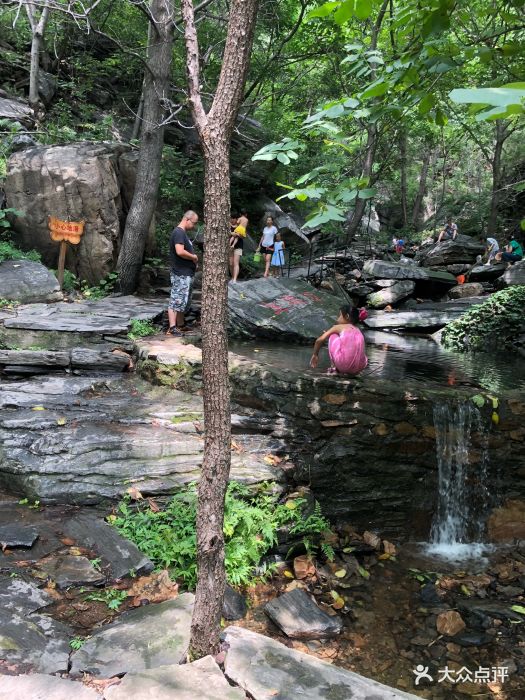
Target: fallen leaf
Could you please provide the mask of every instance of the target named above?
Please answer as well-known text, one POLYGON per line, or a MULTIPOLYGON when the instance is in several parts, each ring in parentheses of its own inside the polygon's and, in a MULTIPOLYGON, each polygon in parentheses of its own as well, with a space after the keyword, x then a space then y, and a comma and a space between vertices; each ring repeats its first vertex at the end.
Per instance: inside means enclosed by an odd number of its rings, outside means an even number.
POLYGON ((66 418, 62 417, 61 417, 56 420, 57 425, 62 426, 66 424, 66 418))
POLYGON ((42 406, 35 406, 30 410, 37 411, 43 411, 46 409, 42 406))
POLYGON ((360 566, 358 568, 359 575, 360 574, 363 578, 368 579, 370 578, 370 573, 364 568, 360 566))
POLYGON ((309 557, 305 555, 300 555, 302 556, 295 557, 293 561, 293 566, 296 578, 303 579, 309 576, 313 576, 315 573, 315 566, 312 561, 309 557))
POLYGON ((340 569, 336 571, 334 575, 338 578, 343 578, 345 577, 347 572, 346 571, 345 569, 340 569))
POLYGON ((341 597, 338 598, 338 599, 333 602, 332 606, 335 610, 339 610, 343 608, 345 604, 345 600, 341 597))
POLYGON ((127 492, 133 500, 140 500, 144 499, 139 489, 134 486, 127 488, 126 494, 127 492))
POLYGON ((231 442, 231 449, 235 451, 236 453, 240 453, 243 452, 243 447, 238 443, 233 440, 231 442))
POLYGON ((167 569, 160 572, 138 578, 129 589, 127 593, 129 597, 133 597, 133 606, 138 607, 141 605, 143 600, 147 600, 151 603, 160 603, 178 596, 178 584, 170 579, 167 569))
POLYGON ((392 543, 386 540, 383 540, 383 546, 384 552, 389 554, 392 555, 396 555, 396 546, 392 543))
POLYGON ((378 555, 378 559, 384 561, 384 560, 388 560, 392 557, 391 556, 388 552, 381 553, 383 554, 378 555))
POLYGON ((151 498, 148 498, 147 500, 150 508, 152 512, 156 513, 160 511, 161 510, 157 503, 151 498))
POLYGON ((283 573, 283 574, 286 578, 293 579, 294 577, 293 573, 292 572, 288 570, 284 570, 283 573))

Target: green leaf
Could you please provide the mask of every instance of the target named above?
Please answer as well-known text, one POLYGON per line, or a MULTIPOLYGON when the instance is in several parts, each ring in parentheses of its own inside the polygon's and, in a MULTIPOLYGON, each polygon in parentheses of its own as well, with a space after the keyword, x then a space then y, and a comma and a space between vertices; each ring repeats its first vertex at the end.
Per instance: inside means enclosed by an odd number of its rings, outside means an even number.
POLYGON ((377 190, 374 188, 369 188, 367 189, 359 190, 358 195, 357 193, 358 198, 363 199, 368 199, 372 198, 377 194, 377 190))
POLYGON ((329 16, 340 4, 340 0, 335 0, 330 2, 325 3, 319 7, 309 12, 306 17, 307 20, 314 18, 323 18, 329 16))
POLYGON ((385 80, 384 78, 380 78, 369 85, 360 95, 361 99, 366 99, 374 97, 382 96, 388 91, 390 87, 390 83, 385 80))
POLYGON ((518 605, 514 605, 509 608, 513 611, 523 615, 525 615, 525 607, 523 606, 518 605))
POLYGON ((284 152, 281 152, 277 154, 277 160, 282 163, 282 164, 287 165, 290 163, 290 159, 288 157, 284 152))
POLYGON ((474 404, 476 407, 481 408, 485 405, 485 398, 480 394, 479 394, 472 397, 471 400, 474 404))
POLYGON ((510 85, 494 88, 477 88, 455 89, 449 93, 449 97, 455 102, 461 104, 479 104, 506 107, 510 105, 520 105, 525 98, 525 83, 515 83, 510 85))
POLYGON ((340 5, 334 15, 334 20, 338 25, 342 25, 345 23, 354 15, 355 9, 356 0, 344 0, 340 5))
POLYGON ((370 578, 370 574, 368 570, 361 566, 358 566, 358 571, 359 573, 363 578, 368 579, 370 578))
POLYGON ((436 100, 435 96, 432 94, 426 94, 421 100, 418 107, 419 114, 423 116, 424 115, 429 113, 433 108, 435 106, 436 100))
POLYGON ((327 108, 313 114, 306 118, 303 123, 308 124, 319 121, 319 120, 329 118, 327 119, 334 118, 341 116, 345 112, 345 108, 342 103, 338 103, 327 108))
POLYGON ((329 205, 324 205, 313 214, 305 223, 304 227, 309 228, 315 228, 325 223, 332 221, 344 222, 345 220, 342 209, 328 204, 329 205))
POLYGON ((367 19, 371 15, 372 11, 372 0, 356 0, 355 13, 356 17, 360 19, 367 19))

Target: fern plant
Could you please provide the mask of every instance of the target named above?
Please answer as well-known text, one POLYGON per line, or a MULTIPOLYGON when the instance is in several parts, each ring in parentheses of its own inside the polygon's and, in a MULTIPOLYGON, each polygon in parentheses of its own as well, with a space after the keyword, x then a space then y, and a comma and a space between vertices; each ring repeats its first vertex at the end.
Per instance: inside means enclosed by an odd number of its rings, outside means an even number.
MULTIPOLYGON (((319 539, 319 535, 329 529, 329 524, 322 514, 320 506, 316 503, 313 513, 307 517, 303 516, 306 499, 297 499, 287 504, 278 502, 278 497, 265 487, 255 494, 239 483, 231 482, 228 487, 225 503, 224 527, 225 545, 225 568, 228 582, 235 586, 246 585, 261 577, 261 569, 256 576, 256 571, 264 555, 276 544, 279 529, 287 525, 291 534, 302 537, 307 551, 311 552, 316 548, 315 541, 319 539)), ((196 562, 196 522, 197 498, 195 485, 192 484, 172 497, 164 509, 156 512, 144 505, 131 506, 128 496, 118 506, 118 514, 109 516, 108 521, 126 537, 133 541, 145 554, 153 560, 157 568, 167 568, 173 578, 179 580, 183 587, 190 590, 195 588, 197 575, 196 562)), ((333 549, 327 544, 321 546, 326 556, 333 557, 333 549)))

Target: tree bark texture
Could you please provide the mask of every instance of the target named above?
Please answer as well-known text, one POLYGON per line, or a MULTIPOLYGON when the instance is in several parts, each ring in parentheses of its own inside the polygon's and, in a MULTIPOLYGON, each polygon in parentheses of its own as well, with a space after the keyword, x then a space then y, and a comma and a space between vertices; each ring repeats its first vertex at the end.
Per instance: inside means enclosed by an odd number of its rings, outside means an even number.
POLYGON ((487 225, 487 229, 488 235, 493 236, 498 232, 498 215, 502 192, 502 156, 507 127, 506 123, 501 120, 495 120, 495 136, 494 151, 491 163, 492 177, 492 191, 489 215, 487 225))
POLYGON ((205 437, 203 464, 198 489, 197 544, 198 579, 191 634, 190 655, 195 658, 219 652, 220 623, 225 586, 223 521, 224 517, 224 500, 229 477, 231 457, 231 423, 228 366, 227 309, 228 251, 230 204, 230 145, 233 128, 241 102, 249 63, 258 5, 258 0, 231 0, 227 35, 220 76, 212 106, 207 114, 201 101, 199 51, 192 0, 180 0, 184 23, 189 93, 193 116, 199 135, 205 164, 204 218, 205 226, 202 301, 203 396, 205 437))
POLYGON ((416 231, 421 228, 422 218, 422 211, 423 203, 426 192, 428 175, 431 158, 432 150, 429 146, 424 152, 420 175, 418 190, 414 202, 412 214, 412 226, 416 231))
POLYGON ((152 218, 155 211, 159 184, 161 160, 164 138, 164 129, 162 123, 166 107, 164 100, 168 97, 174 31, 173 16, 174 12, 172 0, 151 0, 150 11, 154 23, 149 30, 150 41, 148 47, 146 68, 144 77, 143 94, 142 133, 134 194, 127 217, 120 251, 117 264, 120 291, 126 294, 134 292, 137 286, 147 237, 152 218))
POLYGON ((407 201, 408 197, 407 188, 407 134, 405 130, 402 130, 400 134, 399 144, 400 154, 400 192, 402 216, 403 227, 407 229, 408 223, 408 205, 407 201))
POLYGON ((42 46, 44 34, 49 15, 49 6, 45 2, 38 15, 34 5, 26 3, 25 7, 32 34, 30 66, 29 103, 33 110, 37 110, 39 103, 39 96, 38 83, 40 67, 40 54, 42 46))

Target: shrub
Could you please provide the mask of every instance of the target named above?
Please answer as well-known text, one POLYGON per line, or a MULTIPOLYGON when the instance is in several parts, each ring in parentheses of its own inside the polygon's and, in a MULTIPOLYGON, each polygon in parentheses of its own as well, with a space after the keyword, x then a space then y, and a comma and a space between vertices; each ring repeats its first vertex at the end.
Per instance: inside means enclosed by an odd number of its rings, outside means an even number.
POLYGON ((154 335, 158 332, 158 328, 154 324, 147 320, 131 319, 131 328, 128 334, 128 339, 135 340, 139 338, 154 335))
POLYGON ((480 351, 495 348, 507 348, 512 346, 516 339, 525 329, 525 322, 523 311, 525 304, 525 285, 516 285, 500 291, 489 297, 486 302, 472 307, 458 319, 447 325, 442 334, 442 342, 444 347, 462 352, 467 351, 480 351))
MULTIPOLYGON (((232 481, 228 487, 225 504, 224 532, 225 538, 225 563, 227 579, 231 585, 247 585, 255 579, 256 569, 262 558, 277 541, 277 531, 285 525, 289 526, 291 533, 306 538, 307 549, 313 549, 312 537, 329 529, 329 523, 322 517, 318 503, 313 514, 305 518, 304 511, 305 499, 296 499, 280 505, 276 496, 265 489, 254 495, 244 486, 232 481)), ((109 516, 108 520, 126 537, 133 541, 160 568, 168 568, 173 578, 180 580, 185 588, 194 589, 196 585, 196 517, 197 501, 196 488, 193 484, 173 496, 164 509, 157 512, 143 505, 132 508, 128 497, 118 505, 118 515, 109 516)))

